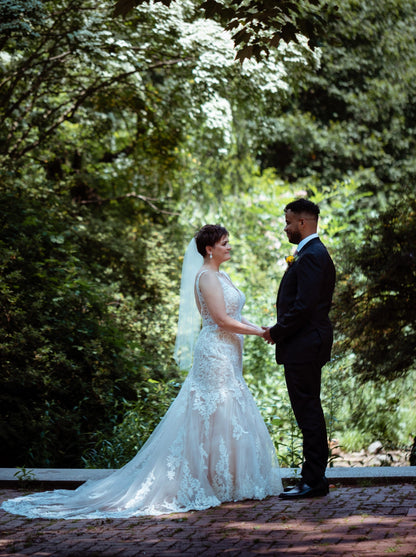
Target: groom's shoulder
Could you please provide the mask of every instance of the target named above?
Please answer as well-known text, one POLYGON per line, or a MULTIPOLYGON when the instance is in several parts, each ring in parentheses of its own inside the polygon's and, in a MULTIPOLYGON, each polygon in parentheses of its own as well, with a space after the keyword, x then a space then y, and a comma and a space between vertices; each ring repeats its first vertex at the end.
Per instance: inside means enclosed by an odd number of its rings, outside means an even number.
POLYGON ((328 251, 326 247, 319 237, 314 239, 307 243, 301 253, 304 252, 305 255, 308 254, 313 257, 326 257, 324 258, 330 257, 328 251))
POLYGON ((319 237, 316 237, 309 241, 304 247, 304 248, 300 251, 305 253, 310 252, 322 252, 326 251, 326 247, 325 246, 319 237))

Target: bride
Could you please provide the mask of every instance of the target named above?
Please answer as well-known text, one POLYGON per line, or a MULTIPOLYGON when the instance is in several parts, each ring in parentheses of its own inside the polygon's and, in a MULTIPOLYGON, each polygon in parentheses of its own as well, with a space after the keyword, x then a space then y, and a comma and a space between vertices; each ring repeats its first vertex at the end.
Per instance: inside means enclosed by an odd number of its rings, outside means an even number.
POLYGON ((260 499, 281 493, 282 487, 276 453, 268 431, 242 375, 243 335, 263 336, 263 330, 240 315, 246 298, 243 293, 235 287, 226 273, 219 270, 221 264, 230 259, 230 247, 227 229, 218 225, 205 225, 191 242, 185 255, 182 274, 180 312, 175 357, 181 369, 191 369, 178 395, 157 427, 136 456, 123 467, 102 480, 88 481, 75 490, 58 490, 33 494, 6 501, 1 506, 8 512, 32 517, 73 519, 122 518, 206 509, 226 502, 247 499, 260 499), (202 328, 197 336, 199 329, 202 315, 202 328))

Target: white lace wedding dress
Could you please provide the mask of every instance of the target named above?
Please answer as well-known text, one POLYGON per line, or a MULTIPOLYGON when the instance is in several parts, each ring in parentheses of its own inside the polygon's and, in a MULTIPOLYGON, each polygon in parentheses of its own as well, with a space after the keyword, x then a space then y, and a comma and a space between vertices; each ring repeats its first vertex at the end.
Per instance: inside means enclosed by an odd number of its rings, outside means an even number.
MULTIPOLYGON (((197 291, 201 305, 202 327, 195 348, 193 366, 178 395, 159 424, 140 451, 128 464, 101 480, 87 482, 75 490, 58 490, 32 494, 3 502, 2 508, 12 513, 33 517, 77 519, 120 518, 207 509, 225 502, 247 499, 260 499, 282 492, 282 487, 276 453, 268 431, 242 375, 242 358, 243 336, 225 331, 217 326, 211 318, 199 288, 199 275, 197 279, 197 291)), ((217 272, 223 289, 227 313, 240 321, 245 297, 233 284, 225 272, 217 272)))

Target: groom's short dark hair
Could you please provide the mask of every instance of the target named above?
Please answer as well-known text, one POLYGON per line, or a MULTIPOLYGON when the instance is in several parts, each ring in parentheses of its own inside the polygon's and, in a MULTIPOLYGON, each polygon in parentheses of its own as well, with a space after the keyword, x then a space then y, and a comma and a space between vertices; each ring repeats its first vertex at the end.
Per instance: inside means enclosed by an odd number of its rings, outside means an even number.
POLYGON ((305 213, 315 217, 317 221, 320 211, 319 206, 311 201, 304 198, 300 198, 287 204, 284 210, 285 212, 289 210, 296 214, 305 213))

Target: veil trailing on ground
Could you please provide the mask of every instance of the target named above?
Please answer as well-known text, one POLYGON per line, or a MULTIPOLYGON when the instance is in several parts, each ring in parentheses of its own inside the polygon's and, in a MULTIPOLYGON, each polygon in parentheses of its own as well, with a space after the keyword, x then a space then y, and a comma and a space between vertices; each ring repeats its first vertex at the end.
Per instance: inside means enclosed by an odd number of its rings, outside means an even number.
POLYGON ((203 258, 197 250, 195 238, 193 238, 186 249, 182 269, 180 292, 180 300, 178 326, 174 354, 175 360, 180 368, 188 371, 192 368, 193 350, 201 325, 201 317, 195 301, 194 290, 195 277, 203 262, 203 258))

